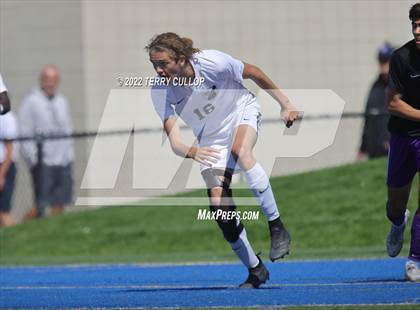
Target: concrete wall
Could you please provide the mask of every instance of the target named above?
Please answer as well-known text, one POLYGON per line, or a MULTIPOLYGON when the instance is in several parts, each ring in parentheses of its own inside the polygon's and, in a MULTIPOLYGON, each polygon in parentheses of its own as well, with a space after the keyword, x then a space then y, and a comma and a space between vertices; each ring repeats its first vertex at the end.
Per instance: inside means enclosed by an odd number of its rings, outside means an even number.
MULTIPOLYGON (((98 127, 110 89, 117 88, 115 78, 129 76, 154 76, 153 70, 143 49, 150 38, 157 33, 172 31, 193 39, 197 47, 204 49, 212 48, 219 49, 247 62, 259 65, 283 88, 331 89, 346 101, 345 111, 362 111, 367 91, 376 75, 376 47, 387 40, 399 45, 411 38, 410 26, 407 16, 411 1, 213 1, 83 1, 83 8, 86 85, 87 111, 86 126, 93 129, 98 127)), ((344 163, 354 160, 359 142, 362 120, 342 120, 335 141, 331 147, 310 158, 279 158, 273 174, 285 174, 344 163)), ((125 195, 137 195, 131 190, 132 166, 121 168, 118 193, 125 195)), ((277 117, 277 111, 268 107, 263 107, 265 117, 277 117)), ((130 164, 132 160, 132 148, 125 154, 130 164)), ((259 150, 270 149, 270 144, 264 145, 259 143, 259 150)), ((106 195, 106 191, 95 191, 94 196, 106 195)), ((266 131, 275 130, 275 126, 264 126, 266 131)), ((257 90, 254 84, 246 82, 252 90, 257 90)), ((159 163, 151 161, 152 166, 161 167, 159 163)), ((149 143, 156 139, 149 134, 149 143)), ((157 169, 156 177, 160 176, 157 169)))
MULTIPOLYGON (((82 131, 85 127, 85 88, 83 68, 82 21, 81 3, 77 1, 14 1, 0 0, 0 71, 5 81, 12 101, 13 109, 17 112, 20 104, 25 95, 38 83, 38 76, 41 68, 47 64, 55 64, 60 68, 62 75, 60 91, 66 95, 70 103, 74 128, 82 131)), ((32 188, 26 166, 23 162, 19 162, 18 186, 15 193, 13 213, 16 218, 20 218, 25 210, 31 206, 32 196, 32 188)), ((77 158, 83 160, 86 156, 84 142, 77 142, 77 158)), ((80 180, 81 167, 77 167, 75 175, 76 179, 80 180)))
MULTIPOLYGON (((153 70, 143 49, 150 38, 160 32, 172 31, 192 38, 196 46, 203 49, 212 48, 227 52, 244 61, 258 65, 282 88, 331 89, 346 101, 345 111, 362 111, 369 86, 376 75, 376 49, 385 39, 399 46, 411 38, 408 10, 413 1, 186 1, 59 1, 2 1, 0 3, 0 71, 4 76, 16 108, 23 96, 36 82, 38 70, 46 63, 56 63, 63 71, 62 90, 72 102, 74 123, 77 130, 97 130, 110 90, 117 88, 116 78, 130 76, 154 76, 153 70)), ((359 142, 362 120, 342 120, 334 144, 329 148, 310 158, 297 158, 279 159, 274 174, 285 174, 353 161, 359 142)), ((132 155, 130 143, 118 180, 118 196, 131 195, 132 155)), ((93 140, 89 139, 84 143, 78 142, 77 188, 79 187, 93 140)), ((99 193, 83 190, 77 192, 83 196, 95 195, 99 193)), ((267 111, 265 117, 273 117, 276 112, 267 111)), ((246 82, 252 90, 257 90, 254 84, 246 82)), ((109 191, 101 191, 99 195, 108 195, 109 191)), ((263 149, 270 145, 258 145, 263 149)))

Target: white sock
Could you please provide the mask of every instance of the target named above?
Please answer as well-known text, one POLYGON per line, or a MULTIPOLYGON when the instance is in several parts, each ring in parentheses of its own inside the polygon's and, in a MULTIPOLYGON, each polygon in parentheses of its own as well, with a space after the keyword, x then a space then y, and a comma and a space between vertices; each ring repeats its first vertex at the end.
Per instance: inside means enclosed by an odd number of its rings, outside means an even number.
POLYGON ((252 192, 256 198, 262 209, 268 221, 272 221, 280 216, 269 180, 267 175, 261 165, 257 162, 251 169, 245 172, 245 177, 252 192))
POLYGON ((230 243, 232 249, 247 268, 253 268, 257 266, 259 262, 259 261, 252 248, 247 238, 247 234, 246 233, 245 228, 243 228, 242 232, 241 232, 237 241, 233 243, 230 243))

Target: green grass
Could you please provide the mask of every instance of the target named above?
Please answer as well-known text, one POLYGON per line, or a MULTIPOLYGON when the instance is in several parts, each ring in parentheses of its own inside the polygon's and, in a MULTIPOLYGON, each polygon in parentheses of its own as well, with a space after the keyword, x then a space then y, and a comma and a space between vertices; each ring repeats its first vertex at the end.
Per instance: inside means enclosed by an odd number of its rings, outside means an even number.
MULTIPOLYGON (((215 223, 211 221, 200 221, 196 220, 198 207, 127 206, 100 209, 41 219, 9 228, 0 228, 0 263, 4 265, 29 264, 98 263, 114 262, 179 262, 235 260, 229 246, 224 240, 215 223)), ((384 241, 389 225, 385 215, 384 204, 386 197, 385 177, 386 173, 386 163, 383 159, 272 179, 272 183, 283 220, 293 236, 291 259, 362 257, 372 257, 385 256, 384 241)), ((269 246, 269 239, 266 221, 261 212, 259 221, 245 221, 248 236, 256 251, 263 251, 263 257, 267 257, 269 246)), ((235 195, 250 195, 248 190, 234 190, 235 195)), ((415 195, 411 195, 410 208, 415 207, 415 195)), ((240 207, 240 210, 258 210, 257 207, 240 207)), ((184 196, 198 195, 198 192, 185 194, 184 196)), ((204 192, 200 190, 199 195, 203 196, 204 192)))

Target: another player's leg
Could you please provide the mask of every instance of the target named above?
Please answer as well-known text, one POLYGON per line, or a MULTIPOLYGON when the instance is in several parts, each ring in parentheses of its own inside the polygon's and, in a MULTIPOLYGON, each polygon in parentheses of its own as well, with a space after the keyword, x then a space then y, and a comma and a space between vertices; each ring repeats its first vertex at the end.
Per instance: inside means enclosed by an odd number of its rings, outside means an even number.
POLYGON ((11 207, 11 202, 14 190, 15 184, 16 171, 15 164, 12 164, 9 169, 6 175, 6 178, 4 186, 0 192, 0 226, 9 226, 14 225, 14 221, 10 215, 11 207))
POLYGON ((420 282, 420 223, 420 206, 414 215, 411 230, 411 241, 409 254, 408 259, 406 263, 406 269, 405 274, 407 280, 415 282, 420 282))
POLYGON ((404 233, 406 224, 408 220, 409 214, 409 210, 406 208, 410 193, 411 183, 403 187, 397 188, 388 188, 388 199, 386 207, 387 215, 388 219, 391 221, 391 225, 390 230, 388 234, 386 242, 387 252, 390 257, 396 257, 400 252, 402 248, 404 239, 404 233))
POLYGON ((407 207, 411 186, 411 182, 417 171, 417 162, 411 138, 391 135, 389 148, 387 186, 388 184, 388 199, 386 205, 386 214, 391 223, 390 230, 386 242, 387 252, 390 257, 394 257, 398 255, 402 249, 404 238, 404 231, 409 215, 407 207))
POLYGON ((260 164, 256 160, 253 154, 252 150, 257 140, 257 132, 253 127, 243 124, 238 126, 232 148, 232 154, 244 172, 246 179, 251 191, 254 195, 259 203, 267 219, 269 226, 271 240, 270 257, 272 261, 282 258, 289 253, 291 240, 290 235, 282 223, 268 176, 260 164))
MULTIPOLYGON (((216 218, 217 223, 222 232, 224 237, 229 243, 232 249, 241 261, 248 269, 249 273, 248 277, 244 283, 239 286, 242 288, 257 288, 268 280, 269 276, 268 271, 259 257, 255 253, 247 238, 246 230, 238 218, 227 219, 222 216, 228 213, 222 213, 222 215, 216 218)), ((207 169, 201 172, 208 188, 208 194, 210 201, 210 209, 214 212, 223 211, 221 212, 235 211, 236 207, 233 202, 232 193, 229 187, 230 181, 223 182, 228 178, 217 175, 213 169, 207 169)))
POLYGON ((52 182, 49 182, 50 176, 49 169, 44 165, 37 164, 31 168, 31 172, 33 188, 33 194, 34 200, 33 204, 31 208, 24 216, 24 221, 26 221, 38 218, 44 215, 45 209, 47 205, 47 197, 49 193, 49 184, 52 182))
POLYGON ((418 208, 413 217, 413 220, 411 228, 411 240, 409 253, 408 257, 408 261, 406 263, 406 267, 405 274, 407 280, 416 282, 420 280, 420 265, 419 267, 420 261, 420 184, 419 182, 418 203, 418 208))

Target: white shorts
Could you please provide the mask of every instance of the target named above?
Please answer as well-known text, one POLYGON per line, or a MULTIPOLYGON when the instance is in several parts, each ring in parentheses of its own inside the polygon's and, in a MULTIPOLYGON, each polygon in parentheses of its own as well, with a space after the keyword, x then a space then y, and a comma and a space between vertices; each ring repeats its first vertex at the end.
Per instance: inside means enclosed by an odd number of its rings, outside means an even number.
POLYGON ((228 128, 223 129, 215 135, 202 137, 199 143, 199 147, 210 147, 219 150, 220 159, 215 163, 209 163, 211 166, 200 164, 200 171, 211 168, 224 170, 227 168, 234 170, 234 173, 239 172, 240 168, 235 162, 230 154, 236 131, 236 128, 241 125, 248 125, 254 129, 258 135, 261 124, 261 115, 262 117, 260 106, 255 99, 245 105, 243 109, 240 109, 237 117, 228 128))

